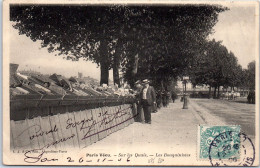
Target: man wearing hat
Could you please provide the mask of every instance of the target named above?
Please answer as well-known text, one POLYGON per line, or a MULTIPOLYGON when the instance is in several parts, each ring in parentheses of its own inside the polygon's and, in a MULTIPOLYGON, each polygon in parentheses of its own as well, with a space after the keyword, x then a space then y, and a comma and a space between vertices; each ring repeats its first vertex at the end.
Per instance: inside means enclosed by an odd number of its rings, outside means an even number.
POLYGON ((141 99, 142 106, 144 111, 145 122, 149 124, 151 124, 151 113, 153 106, 156 102, 156 96, 154 88, 151 86, 149 86, 149 81, 150 80, 146 79, 142 81, 144 86, 142 90, 140 95, 141 99))
POLYGON ((135 82, 135 92, 136 98, 137 112, 136 121, 143 123, 144 123, 144 114, 141 102, 141 93, 143 86, 142 87, 142 82, 139 80, 135 82))

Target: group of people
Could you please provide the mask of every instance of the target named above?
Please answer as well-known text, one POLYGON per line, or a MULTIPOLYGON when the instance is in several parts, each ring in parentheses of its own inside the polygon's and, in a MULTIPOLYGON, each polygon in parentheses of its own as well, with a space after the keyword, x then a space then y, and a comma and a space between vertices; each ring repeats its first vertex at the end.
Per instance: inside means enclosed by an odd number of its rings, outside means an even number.
POLYGON ((157 94, 156 98, 157 108, 166 107, 169 105, 170 101, 171 98, 173 102, 174 102, 177 97, 177 96, 175 92, 171 92, 166 90, 159 90, 156 92, 157 94))
POLYGON ((255 91, 254 90, 250 90, 249 95, 248 93, 247 99, 249 104, 255 104, 255 91))
POLYGON ((146 79, 142 81, 139 80, 135 82, 135 90, 137 109, 137 121, 144 123, 152 124, 151 123, 151 113, 153 112, 157 112, 157 109, 161 108, 163 105, 163 107, 167 107, 170 101, 170 98, 172 98, 174 103, 174 101, 177 97, 177 95, 170 95, 172 94, 168 91, 161 91, 159 90, 156 92, 153 86, 150 85, 150 81, 147 79, 146 79))
POLYGON ((139 118, 140 122, 145 123, 151 124, 151 113, 156 105, 156 95, 155 91, 153 87, 149 85, 150 81, 147 79, 146 79, 142 81, 138 80, 135 84, 136 90, 136 95, 137 113, 137 118, 139 118))

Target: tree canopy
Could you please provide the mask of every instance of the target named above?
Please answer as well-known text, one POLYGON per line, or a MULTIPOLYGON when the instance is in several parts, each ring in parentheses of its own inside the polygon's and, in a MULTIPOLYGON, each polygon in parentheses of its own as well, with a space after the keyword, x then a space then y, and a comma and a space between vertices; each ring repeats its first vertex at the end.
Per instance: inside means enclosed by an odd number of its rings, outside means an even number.
POLYGON ((208 85, 215 88, 214 96, 216 96, 216 89, 223 85, 224 88, 231 87, 232 89, 235 87, 245 88, 249 89, 250 88, 254 88, 254 82, 255 84, 254 77, 255 71, 254 66, 254 62, 248 63, 248 69, 243 69, 241 65, 240 66, 236 57, 233 52, 229 52, 225 46, 221 44, 221 41, 217 41, 213 40, 207 42, 205 49, 204 47, 204 52, 195 56, 191 67, 190 72, 191 81, 194 86, 199 85, 208 85))
POLYGON ((119 82, 118 72, 120 67, 124 75, 125 80, 132 84, 134 80, 143 78, 147 75, 158 84, 162 81, 166 81, 183 73, 186 69, 190 67, 194 57, 204 50, 208 35, 213 32, 212 28, 216 24, 218 15, 217 14, 227 9, 220 6, 212 5, 181 5, 163 6, 143 5, 139 6, 135 5, 111 5, 107 6, 71 5, 50 6, 38 5, 10 5, 10 20, 14 22, 14 28, 18 29, 20 34, 24 34, 34 41, 41 40, 41 46, 47 48, 49 52, 58 52, 58 55, 66 55, 66 59, 77 61, 81 58, 92 61, 100 65, 101 71, 101 79, 100 83, 108 83, 108 70, 113 68, 114 76, 114 81, 119 82))

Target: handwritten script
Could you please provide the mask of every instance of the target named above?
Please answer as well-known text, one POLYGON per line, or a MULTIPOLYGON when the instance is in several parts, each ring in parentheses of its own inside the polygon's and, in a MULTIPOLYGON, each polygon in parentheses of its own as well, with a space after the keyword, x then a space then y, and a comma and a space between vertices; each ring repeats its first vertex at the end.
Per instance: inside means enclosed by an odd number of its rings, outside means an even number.
MULTIPOLYGON (((38 147, 28 150, 24 153, 24 161, 28 163, 47 162, 51 162, 58 161, 58 158, 46 158, 46 149, 53 148, 57 148, 61 144, 66 145, 67 143, 71 143, 71 140, 76 141, 83 141, 93 136, 118 126, 136 117, 136 115, 132 115, 131 105, 125 108, 120 108, 113 112, 106 110, 100 110, 94 115, 90 115, 87 117, 78 119, 74 116, 69 115, 65 121, 64 119, 58 124, 53 122, 53 123, 49 125, 53 125, 52 127, 48 127, 48 130, 44 129, 41 123, 37 123, 24 129, 14 137, 15 142, 19 140, 20 143, 16 143, 15 148, 20 149, 26 148, 31 145, 32 141, 36 141, 40 138, 44 138, 44 145, 38 145, 38 147), (25 137, 29 139, 22 141, 20 140, 25 137), (57 138, 58 132, 61 136, 57 138), (52 137, 48 139, 47 136, 52 137), (28 137, 28 132, 30 133, 28 137)), ((76 111, 73 115, 77 115, 76 111)), ((65 113, 61 115, 66 115, 65 113)))

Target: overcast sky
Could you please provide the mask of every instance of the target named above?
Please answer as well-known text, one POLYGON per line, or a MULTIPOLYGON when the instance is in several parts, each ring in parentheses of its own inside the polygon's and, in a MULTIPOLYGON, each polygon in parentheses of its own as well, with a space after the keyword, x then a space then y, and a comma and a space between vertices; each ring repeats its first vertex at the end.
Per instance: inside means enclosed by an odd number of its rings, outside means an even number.
MULTIPOLYGON (((48 53, 47 49, 45 48, 40 49, 40 42, 32 42, 29 38, 24 35, 18 35, 18 31, 11 27, 10 43, 11 45, 10 50, 11 63, 16 63, 20 65, 18 70, 30 69, 38 71, 42 73, 52 74, 55 73, 64 75, 68 77, 72 76, 76 76, 78 72, 82 72, 84 76, 89 76, 95 78, 99 80, 100 74, 99 69, 96 64, 90 62, 82 61, 74 62, 63 59, 61 56, 56 56, 52 53, 48 53)), ((214 28, 216 33, 209 37, 210 39, 214 38, 219 41, 219 40, 224 42, 222 44, 226 46, 228 50, 233 52, 238 59, 238 62, 243 66, 241 67, 246 68, 248 63, 255 59, 255 50, 256 46, 255 42, 257 37, 255 33, 255 11, 254 6, 248 7, 244 7, 232 6, 229 11, 225 11, 219 15, 219 21, 214 28)), ((112 78, 112 70, 110 73, 110 78, 112 78)))
POLYGON ((219 14, 219 21, 214 28, 215 32, 210 38, 214 38, 219 41, 223 41, 222 44, 227 47, 228 50, 233 52, 238 59, 239 64, 241 64, 243 68, 246 68, 248 63, 256 59, 256 39, 259 37, 256 35, 255 20, 255 10, 254 6, 241 7, 235 6, 231 6, 229 10, 219 14))

